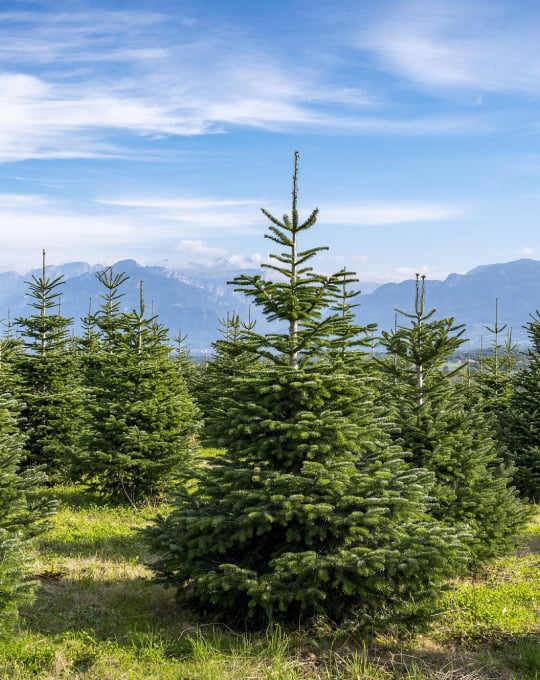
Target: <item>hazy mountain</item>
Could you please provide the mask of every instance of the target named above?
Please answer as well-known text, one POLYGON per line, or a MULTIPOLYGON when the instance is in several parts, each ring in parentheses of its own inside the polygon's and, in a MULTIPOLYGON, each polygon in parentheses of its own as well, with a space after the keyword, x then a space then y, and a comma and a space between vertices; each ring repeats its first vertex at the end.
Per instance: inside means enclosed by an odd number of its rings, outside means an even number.
MULTIPOLYGON (((227 281, 240 272, 226 272, 219 276, 213 272, 207 277, 201 271, 186 273, 169 270, 163 267, 144 267, 129 259, 112 265, 115 273, 124 272, 131 278, 120 288, 124 295, 121 308, 126 312, 139 307, 139 281, 143 281, 145 301, 148 311, 158 313, 160 322, 170 329, 171 336, 187 335, 187 344, 196 352, 205 351, 218 336, 219 320, 226 318, 228 313, 237 312, 243 318, 248 318, 249 304, 245 297, 234 293, 232 286, 227 286, 227 281)), ((96 278, 95 273, 104 268, 100 265, 91 266, 85 263, 70 263, 65 265, 47 267, 47 275, 51 278, 63 274, 66 282, 62 287, 61 310, 63 315, 74 318, 75 332, 80 332, 80 318, 86 315, 90 308, 94 311, 100 306, 100 296, 105 290, 96 278)), ((13 272, 0 273, 0 313, 3 318, 12 320, 32 313, 27 295, 28 286, 25 282, 31 279, 32 275, 41 276, 41 270, 34 270, 25 275, 19 275, 13 272)))
MULTIPOLYGON (((182 271, 173 271, 164 267, 143 267, 130 259, 113 265, 114 272, 124 272, 130 277, 124 288, 123 309, 128 311, 139 306, 139 280, 143 281, 147 307, 159 315, 159 319, 175 336, 180 332, 187 337, 187 343, 194 352, 206 351, 219 336, 219 321, 234 311, 244 319, 250 314, 249 302, 243 295, 235 293, 226 282, 239 274, 240 270, 210 269, 192 266, 182 271)), ((485 345, 490 342, 490 335, 483 326, 494 324, 495 300, 499 299, 499 320, 513 328, 513 338, 520 343, 527 339, 523 326, 540 305, 540 261, 525 259, 512 262, 478 267, 464 275, 452 274, 443 281, 426 281, 426 308, 437 308, 437 317, 454 316, 457 323, 467 324, 467 336, 473 345, 479 345, 483 336, 485 345)), ((88 313, 89 304, 95 311, 100 303, 101 286, 95 276, 95 272, 104 268, 100 265, 92 266, 82 262, 46 267, 49 277, 65 276, 61 306, 62 314, 75 318, 75 331, 80 331, 80 318, 88 313)), ((391 329, 395 322, 395 308, 411 313, 414 303, 414 280, 382 285, 362 283, 357 286, 364 292, 359 297, 358 320, 362 323, 377 323, 380 328, 391 329)), ((26 283, 32 275, 40 275, 40 269, 23 275, 12 272, 0 273, 0 317, 14 319, 31 313, 26 295, 28 287, 26 283)), ((257 320, 258 328, 263 329, 265 324, 255 309, 251 313, 257 320)), ((264 270, 255 269, 244 273, 264 275, 264 270)))
MULTIPOLYGON (((522 259, 517 261, 478 267, 463 275, 451 274, 443 281, 426 281, 426 312, 434 308, 438 311, 434 318, 453 316, 457 323, 464 323, 468 327, 465 336, 475 345, 491 343, 491 334, 486 330, 485 325, 494 326, 496 299, 499 299, 499 322, 508 324, 514 340, 521 343, 526 342, 527 336, 523 327, 530 319, 530 315, 540 307, 540 261, 522 259)), ((395 307, 409 313, 414 309, 415 281, 409 280, 398 284, 386 284, 379 287, 370 295, 360 296, 359 320, 363 323, 376 322, 380 328, 391 329, 395 322, 395 307)), ((405 317, 398 314, 398 323, 407 324, 405 317)))

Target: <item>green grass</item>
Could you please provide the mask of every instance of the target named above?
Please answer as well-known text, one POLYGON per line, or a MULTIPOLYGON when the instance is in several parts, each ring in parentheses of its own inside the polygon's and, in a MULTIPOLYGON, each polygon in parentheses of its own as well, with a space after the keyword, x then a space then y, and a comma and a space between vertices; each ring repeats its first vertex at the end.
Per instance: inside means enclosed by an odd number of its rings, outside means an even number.
POLYGON ((490 562, 476 578, 459 581, 443 598, 439 616, 430 635, 405 639, 381 638, 367 646, 351 632, 320 629, 286 632, 276 627, 258 634, 238 634, 226 628, 200 624, 191 613, 177 609, 173 592, 153 582, 146 564, 149 558, 135 529, 144 527, 158 508, 109 507, 101 504, 99 498, 74 487, 47 491, 59 499, 59 509, 50 531, 37 542, 31 571, 39 583, 34 603, 23 610, 15 634, 0 636, 0 678, 58 680, 318 680, 540 680, 540 513, 526 531, 518 555, 490 562))

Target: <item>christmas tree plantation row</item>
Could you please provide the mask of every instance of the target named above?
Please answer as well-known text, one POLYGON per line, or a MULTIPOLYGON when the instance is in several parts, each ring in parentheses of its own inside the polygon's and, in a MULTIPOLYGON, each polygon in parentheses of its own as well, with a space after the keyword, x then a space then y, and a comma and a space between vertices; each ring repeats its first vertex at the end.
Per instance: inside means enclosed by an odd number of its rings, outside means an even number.
POLYGON ((312 265, 322 248, 301 249, 302 234, 316 224, 317 210, 301 223, 297 208, 298 159, 295 155, 292 212, 280 220, 263 210, 270 223, 266 236, 278 249, 267 266, 276 276, 239 276, 233 282, 278 330, 266 333, 232 315, 225 322, 212 359, 205 367, 193 367, 180 346, 173 352, 158 319, 146 310, 142 286, 139 308, 127 314, 120 305, 125 275, 108 269, 97 275, 104 288, 98 309, 86 316, 82 337, 73 339, 59 306, 62 278, 33 277, 30 286, 31 315, 17 321, 20 335, 2 340, 2 409, 0 458, 4 515, 0 546, 1 616, 11 618, 24 595, 24 543, 42 528, 53 508, 33 492, 46 473, 50 483, 69 478, 109 498, 136 504, 165 494, 173 499, 172 513, 155 519, 144 533, 156 578, 177 588, 180 601, 208 616, 263 626, 277 619, 304 621, 321 615, 334 621, 353 620, 367 632, 414 624, 429 617, 444 582, 512 549, 529 513, 522 496, 536 497, 540 469, 534 419, 537 323, 531 322, 532 349, 526 367, 512 372, 513 352, 498 345, 499 329, 495 329, 495 350, 474 375, 443 371, 446 360, 460 347, 464 330, 451 319, 436 320, 425 308, 424 279, 417 277, 416 296, 401 325, 378 338, 385 354, 373 353, 373 327, 360 327, 353 318, 355 275, 344 270, 331 275, 318 274, 312 265), (193 454, 200 440, 221 452, 202 462, 193 454))

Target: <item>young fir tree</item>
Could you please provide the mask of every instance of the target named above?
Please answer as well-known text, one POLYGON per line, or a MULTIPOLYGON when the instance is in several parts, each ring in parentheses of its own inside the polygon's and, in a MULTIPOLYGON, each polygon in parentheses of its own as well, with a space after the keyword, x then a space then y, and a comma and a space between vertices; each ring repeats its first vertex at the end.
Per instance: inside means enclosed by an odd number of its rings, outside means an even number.
POLYGON ((537 311, 526 327, 530 343, 525 355, 525 365, 514 374, 512 393, 508 401, 508 408, 502 415, 500 420, 503 439, 508 449, 510 459, 515 466, 514 479, 516 485, 522 495, 536 502, 540 501, 540 414, 539 410, 540 396, 540 316, 537 311))
POLYGON ((478 406, 469 404, 466 381, 452 381, 463 366, 445 375, 443 365, 462 343, 463 326, 456 326, 452 318, 432 320, 435 310, 425 313, 425 277, 416 277, 415 314, 401 313, 413 321, 410 326, 400 326, 393 332, 382 332, 382 343, 389 355, 378 363, 386 377, 381 386, 383 400, 395 425, 394 441, 410 453, 410 464, 427 468, 435 474, 436 480, 431 511, 433 517, 449 525, 466 525, 472 532, 467 544, 476 561, 506 552, 515 545, 517 531, 527 517, 511 486, 511 472, 503 466, 499 452, 500 446, 494 438, 489 419, 478 406))
POLYGON ((197 410, 167 344, 166 331, 157 321, 157 316, 147 316, 141 281, 139 309, 128 313, 122 312, 120 287, 126 280, 125 275, 106 270, 97 276, 105 288, 102 307, 93 318, 95 329, 90 323, 83 340, 83 361, 89 394, 88 405, 88 420, 82 436, 83 450, 73 465, 82 480, 93 489, 117 500, 127 499, 134 504, 142 500, 158 496, 169 490, 192 447, 197 426, 197 410))
POLYGON ((77 360, 71 340, 71 330, 72 319, 64 317, 60 310, 60 288, 65 283, 63 276, 49 277, 46 270, 44 250, 41 276, 33 275, 29 283, 29 306, 35 311, 28 316, 17 320, 24 349, 18 356, 17 370, 20 380, 19 398, 23 405, 21 416, 26 436, 26 457, 24 465, 44 465, 50 481, 62 478, 66 459, 74 454, 77 445, 82 407, 82 395, 77 360))
POLYGON ((204 440, 206 436, 204 425, 209 414, 213 412, 222 399, 223 381, 234 375, 240 377, 257 370, 259 363, 251 352, 247 352, 242 342, 242 336, 245 331, 254 329, 255 325, 251 320, 243 322, 237 313, 228 313, 225 319, 219 319, 221 337, 213 343, 213 355, 204 368, 204 373, 194 393, 200 407, 203 419, 203 426, 202 435, 204 440))
POLYGON ((487 412, 493 414, 496 426, 506 409, 513 390, 513 378, 518 362, 517 347, 512 341, 511 329, 508 329, 507 324, 499 324, 499 302, 496 298, 495 309, 495 320, 493 326, 485 326, 486 330, 491 334, 492 340, 491 345, 486 353, 482 352, 478 360, 478 368, 471 377, 471 383, 478 391, 482 399, 482 408, 487 412), (506 330, 506 337, 502 339, 501 334, 506 330))
POLYGON ((181 375, 186 384, 188 390, 191 395, 195 397, 198 390, 203 380, 204 370, 204 366, 200 364, 195 363, 192 359, 189 347, 186 342, 187 336, 179 332, 177 336, 173 339, 173 347, 171 355, 176 365, 178 371, 181 375))
POLYGON ((189 479, 168 518, 158 517, 147 531, 147 541, 156 559, 151 565, 159 577, 204 610, 218 611, 229 620, 295 618, 321 612, 337 620, 352 615, 370 629, 381 629, 405 617, 413 602, 427 602, 464 557, 456 532, 427 517, 425 507, 431 476, 427 471, 412 469, 402 461, 400 448, 391 445, 371 409, 369 388, 335 357, 336 346, 344 345, 346 319, 333 309, 344 285, 353 276, 316 274, 309 263, 322 248, 300 249, 299 236, 316 223, 317 210, 301 223, 297 211, 297 158, 296 154, 291 215, 278 220, 264 210, 271 223, 267 237, 283 249, 268 266, 281 277, 275 281, 241 275, 234 281, 277 326, 276 331, 263 335, 247 329, 239 341, 243 357, 250 353, 256 371, 223 373, 219 376, 221 397, 206 418, 212 443, 226 451, 190 474, 198 481, 194 489, 189 479))
POLYGON ((0 344, 0 545, 0 631, 7 630, 14 622, 19 607, 31 598, 34 584, 28 580, 27 566, 30 539, 46 528, 46 519, 54 511, 54 504, 39 497, 38 487, 45 480, 42 471, 35 467, 21 470, 24 438, 19 429, 18 422, 20 407, 11 392, 15 383, 11 358, 14 347, 11 339, 1 339, 0 344))

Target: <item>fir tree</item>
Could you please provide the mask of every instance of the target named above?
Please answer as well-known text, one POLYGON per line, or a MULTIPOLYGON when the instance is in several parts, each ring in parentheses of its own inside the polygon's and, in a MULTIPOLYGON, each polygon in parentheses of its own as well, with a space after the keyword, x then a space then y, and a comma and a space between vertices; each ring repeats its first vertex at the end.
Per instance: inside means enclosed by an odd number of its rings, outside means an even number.
POLYGON ((513 390, 508 402, 508 408, 500 417, 503 438, 509 451, 510 458, 515 466, 514 479, 517 487, 522 495, 536 502, 540 501, 540 335, 540 315, 537 311, 526 327, 530 343, 525 355, 525 365, 515 373, 512 386, 513 390))
POLYGON ((435 310, 425 312, 425 277, 416 277, 415 314, 403 314, 412 321, 411 326, 400 326, 393 332, 383 332, 382 345, 387 348, 388 356, 378 362, 386 378, 381 387, 383 399, 395 424, 394 441, 410 453, 410 464, 427 468, 436 475, 431 516, 450 525, 467 525, 471 532, 468 546, 476 560, 506 553, 515 543, 518 530, 527 517, 511 486, 511 471, 504 467, 499 445, 490 426, 490 420, 476 404, 471 407, 465 380, 452 381, 464 366, 445 374, 442 366, 463 342, 463 326, 456 326, 452 318, 432 320, 435 310))
POLYGON ((174 585, 200 608, 219 611, 230 619, 295 617, 322 612, 338 620, 353 614, 368 628, 381 629, 401 619, 410 609, 412 601, 429 601, 445 577, 453 573, 464 554, 456 534, 425 515, 425 504, 432 477, 427 471, 409 468, 401 458, 401 449, 390 444, 371 408, 369 388, 361 379, 347 372, 335 355, 350 335, 344 326, 350 321, 335 309, 345 284, 354 279, 350 274, 318 275, 308 264, 322 248, 299 250, 298 236, 316 223, 317 210, 301 223, 297 211, 297 154, 293 185, 292 216, 278 220, 265 211, 271 223, 268 238, 284 249, 268 266, 282 276, 276 281, 242 275, 233 282, 237 289, 243 290, 279 328, 264 335, 245 329, 238 342, 242 358, 251 355, 256 370, 220 374, 221 397, 207 417, 207 430, 214 445, 225 448, 225 453, 190 474, 198 481, 194 490, 189 479, 168 518, 159 517, 147 531, 148 542, 157 559, 151 565, 162 580, 174 585))
POLYGON ((492 337, 491 345, 486 353, 482 352, 478 360, 478 368, 472 376, 472 383, 477 389, 482 399, 481 406, 487 412, 493 414, 496 426, 507 408, 508 403, 513 391, 513 378, 518 362, 517 347, 512 341, 511 329, 505 324, 499 323, 499 302, 496 298, 495 307, 495 319, 493 325, 485 327, 492 337), (501 336, 504 331, 508 331, 504 339, 501 336))
POLYGON ((88 325, 83 344, 85 375, 89 390, 88 419, 82 438, 83 450, 73 465, 82 480, 93 489, 118 500, 127 498, 131 503, 157 496, 169 489, 193 446, 197 423, 197 409, 189 394, 184 380, 171 356, 165 330, 157 321, 157 316, 147 316, 141 281, 139 309, 128 313, 122 312, 120 287, 126 280, 125 275, 106 270, 97 276, 105 288, 102 306, 88 325))
POLYGON ((31 598, 34 584, 28 579, 27 565, 30 539, 47 527, 46 519, 54 511, 54 504, 39 497, 38 487, 45 479, 42 471, 35 467, 21 470, 24 438, 18 427, 18 419, 20 407, 10 392, 14 384, 9 357, 12 350, 11 341, 0 340, 0 525, 0 630, 6 630, 13 624, 20 606, 31 598))
POLYGON ((175 362, 178 371, 185 382, 190 394, 195 397, 198 390, 203 380, 204 368, 202 365, 195 363, 192 359, 189 347, 186 342, 187 336, 179 332, 177 336, 173 339, 173 348, 171 356, 175 362))
MULTIPOLYGON (((213 354, 204 368, 204 374, 195 390, 195 395, 201 410, 204 424, 208 414, 212 413, 222 400, 223 396, 223 381, 234 375, 240 377, 257 370, 260 363, 252 352, 247 352, 242 342, 243 332, 254 329, 255 325, 251 320, 243 322, 237 313, 228 313, 225 319, 219 319, 221 337, 213 343, 213 354)), ((205 430, 203 426, 203 438, 205 438, 205 430)))
POLYGON ((72 319, 64 317, 60 310, 60 288, 64 283, 63 276, 49 277, 46 270, 44 250, 41 276, 33 275, 29 283, 29 305, 34 311, 31 315, 17 320, 25 352, 18 354, 17 369, 20 379, 20 400, 24 404, 21 415, 25 430, 27 455, 24 465, 45 465, 49 478, 54 480, 62 477, 66 459, 73 455, 77 445, 80 420, 82 413, 82 395, 77 362, 70 334, 72 319))

